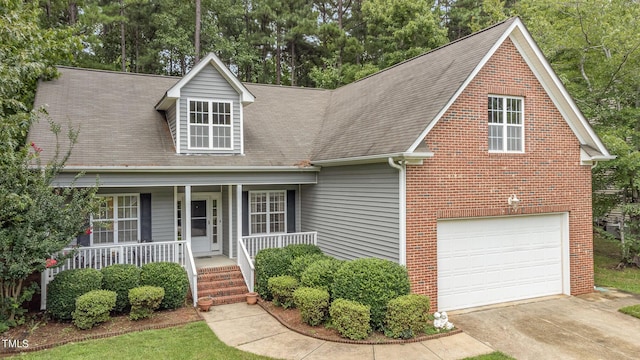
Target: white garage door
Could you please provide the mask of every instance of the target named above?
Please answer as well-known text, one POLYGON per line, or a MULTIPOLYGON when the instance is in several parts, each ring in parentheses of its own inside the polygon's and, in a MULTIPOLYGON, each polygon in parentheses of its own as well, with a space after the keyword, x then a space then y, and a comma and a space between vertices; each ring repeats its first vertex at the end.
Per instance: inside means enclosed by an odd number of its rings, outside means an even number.
POLYGON ((437 251, 438 259, 438 310, 452 310, 536 297, 563 293, 563 272, 569 272, 563 268, 563 247, 567 240, 565 226, 565 214, 524 216, 446 220, 438 221, 437 229, 438 235, 437 251))

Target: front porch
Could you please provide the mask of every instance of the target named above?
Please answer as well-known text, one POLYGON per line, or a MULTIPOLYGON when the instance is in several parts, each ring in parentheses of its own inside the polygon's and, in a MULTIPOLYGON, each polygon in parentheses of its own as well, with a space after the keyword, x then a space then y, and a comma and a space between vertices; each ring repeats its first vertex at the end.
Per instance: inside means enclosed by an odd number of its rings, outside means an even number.
MULTIPOLYGON (((61 264, 55 268, 45 269, 41 276, 41 309, 46 310, 46 299, 48 283, 60 272, 68 269, 89 268, 99 269, 115 264, 131 264, 139 266, 155 262, 175 262, 184 267, 188 275, 191 291, 190 296, 195 307, 200 292, 206 296, 213 296, 218 293, 222 296, 236 295, 223 288, 223 282, 217 280, 228 280, 224 277, 216 278, 210 274, 226 271, 232 272, 236 269, 242 274, 241 279, 248 292, 253 292, 255 275, 254 257, 261 249, 283 247, 294 244, 317 244, 317 232, 305 232, 303 233, 275 234, 243 236, 239 238, 237 244, 239 257, 233 259, 225 255, 213 255, 194 257, 190 242, 184 240, 176 241, 80 246, 64 249, 63 254, 74 253, 61 264), (208 278, 210 287, 198 282, 203 278, 208 278)), ((238 288, 239 283, 228 281, 226 286, 238 288)))

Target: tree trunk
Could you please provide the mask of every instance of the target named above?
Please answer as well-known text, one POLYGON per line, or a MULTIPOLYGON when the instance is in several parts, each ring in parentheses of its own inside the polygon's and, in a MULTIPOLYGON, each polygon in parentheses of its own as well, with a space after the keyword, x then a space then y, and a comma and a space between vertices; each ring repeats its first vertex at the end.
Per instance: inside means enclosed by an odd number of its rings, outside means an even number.
POLYGON ((276 85, 281 85, 281 56, 280 35, 280 27, 278 26, 276 30, 276 85))
POLYGON ((69 25, 75 25, 77 21, 77 14, 78 10, 77 3, 74 1, 70 1, 68 6, 69 18, 69 25))
MULTIPOLYGON (((126 53, 125 30, 125 26, 124 21, 120 21, 120 33, 121 55, 121 70, 122 72, 126 72, 126 53)), ((120 16, 124 18, 124 0, 120 0, 120 16)))
POLYGON ((201 22, 201 0, 196 0, 196 12, 195 17, 196 15, 195 24, 195 52, 194 65, 200 61, 200 44, 201 22))
POLYGON ((295 49, 295 41, 294 39, 291 43, 291 86, 295 86, 296 84, 296 68, 295 49))

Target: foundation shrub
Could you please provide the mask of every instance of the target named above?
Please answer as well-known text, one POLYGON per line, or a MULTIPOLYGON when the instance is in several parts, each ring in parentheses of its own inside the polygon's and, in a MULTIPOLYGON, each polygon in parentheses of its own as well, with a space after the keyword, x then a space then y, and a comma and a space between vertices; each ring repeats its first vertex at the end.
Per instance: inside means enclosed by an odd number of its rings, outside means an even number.
POLYGON ((316 288, 325 290, 329 292, 332 298, 334 298, 332 292, 332 286, 334 281, 334 277, 339 268, 346 262, 344 261, 333 258, 328 258, 313 263, 308 266, 301 276, 301 286, 316 288))
POLYGON ((48 284, 47 291, 47 311, 54 319, 61 320, 71 320, 74 311, 76 307, 76 299, 80 296, 90 291, 101 289, 103 276, 99 270, 88 268, 83 269, 72 269, 63 271, 56 275, 54 279, 48 284))
POLYGON ((115 291, 117 295, 116 303, 114 311, 119 312, 125 312, 130 307, 129 298, 129 290, 139 286, 140 280, 141 269, 134 265, 128 264, 116 264, 100 269, 103 276, 102 285, 102 289, 107 290, 115 291))
POLYGON ((394 338, 399 338, 408 339, 425 332, 429 324, 429 316, 430 302, 428 297, 424 295, 413 294, 409 294, 390 300, 387 305, 387 310, 385 320, 385 326, 384 331, 386 336, 394 338))
POLYGON ((89 329, 99 323, 107 321, 110 317, 110 313, 114 308, 116 304, 117 292, 106 290, 93 290, 82 295, 77 298, 76 303, 75 310, 72 314, 73 322, 75 326, 81 329, 89 329))
POLYGON ((160 305, 160 309, 175 309, 184 306, 189 286, 188 276, 185 270, 179 264, 170 262, 148 263, 142 267, 140 279, 140 285, 157 286, 163 288, 165 293, 162 301, 160 305))
POLYGON ((390 300, 403 295, 409 295, 410 285, 407 271, 405 267, 391 261, 374 258, 366 258, 346 262, 335 274, 332 297, 356 301, 369 306, 371 313, 371 327, 376 330, 382 331, 384 327, 384 322, 387 304, 390 300))
POLYGON ((255 257, 255 268, 256 282, 255 289, 263 300, 271 300, 273 298, 268 286, 268 282, 270 278, 280 276, 287 275, 292 259, 290 252, 289 252, 283 248, 267 248, 259 251, 255 257))
POLYGON ((165 295, 165 291, 163 288, 155 286, 141 286, 129 290, 128 299, 131 305, 130 318, 132 320, 138 320, 151 317, 153 313, 160 305, 165 295))
POLYGON ((320 289, 305 287, 300 287, 294 291, 293 295, 294 305, 299 309, 303 321, 311 326, 315 326, 320 324, 324 321, 328 314, 329 304, 330 297, 328 291, 320 289))
POLYGON ((298 287, 298 282, 296 278, 288 275, 273 277, 268 280, 268 287, 273 297, 273 303, 277 306, 281 306, 286 309, 294 306, 293 293, 298 287))
POLYGON ((319 261, 324 260, 328 258, 325 254, 319 254, 313 253, 315 254, 309 254, 300 256, 292 259, 291 265, 289 269, 289 275, 294 276, 297 280, 301 280, 301 277, 304 271, 311 265, 319 261))
POLYGON ((353 340, 360 340, 366 338, 371 331, 370 322, 370 307, 355 301, 343 299, 336 299, 331 305, 329 311, 333 327, 344 337, 353 340))

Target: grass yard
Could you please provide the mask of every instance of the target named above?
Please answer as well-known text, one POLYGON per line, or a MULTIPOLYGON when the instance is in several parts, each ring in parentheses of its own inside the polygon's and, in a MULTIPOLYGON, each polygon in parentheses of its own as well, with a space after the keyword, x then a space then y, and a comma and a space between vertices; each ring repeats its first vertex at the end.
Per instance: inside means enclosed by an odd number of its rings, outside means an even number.
POLYGON ((595 282, 596 286, 611 287, 633 293, 640 294, 640 269, 631 267, 620 270, 614 268, 620 263, 621 251, 619 241, 606 238, 600 234, 594 233, 594 262, 595 282))
POLYGON ((627 306, 619 309, 620 312, 633 316, 640 319, 640 304, 638 305, 627 306))
POLYGON ((269 360, 270 358, 241 351, 235 348, 228 346, 218 339, 205 322, 195 322, 183 326, 167 329, 136 332, 114 337, 69 344, 50 349, 26 354, 11 358, 30 359, 63 359, 67 360, 80 359, 96 360, 111 359, 205 359, 244 360, 269 360))
POLYGON ((478 356, 466 358, 463 360, 515 360, 514 358, 500 352, 494 352, 492 353, 478 356))

